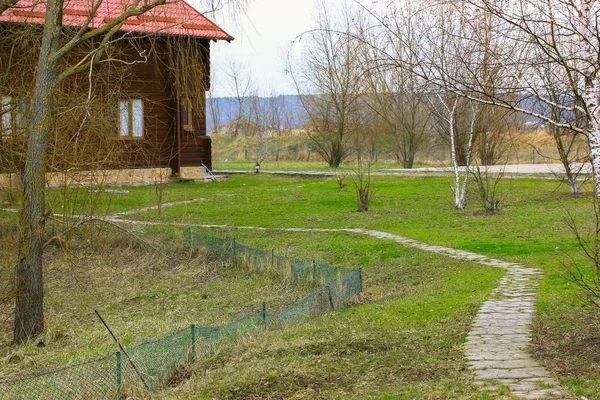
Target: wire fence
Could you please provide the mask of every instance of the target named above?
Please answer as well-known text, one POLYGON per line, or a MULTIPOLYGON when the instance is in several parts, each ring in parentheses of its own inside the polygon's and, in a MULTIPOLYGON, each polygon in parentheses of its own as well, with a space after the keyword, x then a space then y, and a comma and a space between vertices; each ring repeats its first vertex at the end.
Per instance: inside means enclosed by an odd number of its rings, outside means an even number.
POLYGON ((353 298, 362 292, 362 270, 334 267, 322 262, 313 261, 309 263, 293 258, 276 255, 274 251, 268 251, 249 247, 232 240, 197 234, 188 229, 186 233, 190 246, 200 245, 204 248, 207 257, 227 258, 237 265, 243 265, 247 268, 268 268, 293 282, 311 282, 320 287, 280 313, 270 314, 265 301, 260 311, 242 315, 224 323, 205 326, 192 325, 157 338, 136 343, 121 351, 62 366, 0 378, 0 399, 20 400, 43 399, 120 399, 132 396, 139 396, 176 380, 180 368, 193 361, 209 355, 220 347, 233 342, 249 333, 259 330, 275 329, 294 323, 302 323, 317 316, 350 306, 353 298))

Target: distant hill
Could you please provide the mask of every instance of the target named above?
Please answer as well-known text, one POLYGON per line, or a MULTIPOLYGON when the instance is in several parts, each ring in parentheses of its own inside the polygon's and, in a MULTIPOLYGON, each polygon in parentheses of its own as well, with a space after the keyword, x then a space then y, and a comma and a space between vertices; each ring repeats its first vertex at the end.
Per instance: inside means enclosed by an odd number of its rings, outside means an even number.
MULTIPOLYGON (((247 120, 256 121, 256 108, 263 114, 269 112, 272 114, 269 120, 277 121, 281 129, 299 128, 308 122, 308 117, 297 95, 283 95, 272 98, 267 97, 249 98, 244 99, 242 103, 242 118, 247 120)), ((217 125, 221 127, 229 124, 239 118, 239 103, 236 98, 230 97, 220 97, 218 98, 207 99, 206 105, 207 119, 207 132, 212 132, 217 125)))

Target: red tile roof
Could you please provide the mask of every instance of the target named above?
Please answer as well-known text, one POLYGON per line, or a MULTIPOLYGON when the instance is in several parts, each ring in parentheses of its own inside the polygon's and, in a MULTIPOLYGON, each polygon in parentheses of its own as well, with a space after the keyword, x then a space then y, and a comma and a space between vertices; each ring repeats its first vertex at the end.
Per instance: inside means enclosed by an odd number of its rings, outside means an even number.
MULTIPOLYGON (((179 35, 218 40, 233 40, 231 36, 184 1, 180 0, 175 2, 162 5, 155 8, 142 15, 127 19, 120 30, 127 31, 179 35)), ((0 15, 0 22, 34 23, 43 24, 46 2, 52 0, 18 0, 15 6, 0 15)), ((65 0, 63 12, 63 26, 80 27, 89 15, 92 5, 96 0, 65 0)), ((117 17, 132 4, 135 0, 104 0, 89 26, 90 28, 97 27, 108 21, 117 17)))

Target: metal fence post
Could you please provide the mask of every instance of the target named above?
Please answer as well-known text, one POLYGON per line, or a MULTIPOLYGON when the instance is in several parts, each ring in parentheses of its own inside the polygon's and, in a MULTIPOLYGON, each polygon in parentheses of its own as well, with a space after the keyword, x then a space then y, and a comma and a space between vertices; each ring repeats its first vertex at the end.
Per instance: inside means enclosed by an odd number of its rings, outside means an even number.
POLYGON ((363 277, 362 268, 359 268, 359 293, 362 293, 363 291, 363 277))
POLYGON ((196 343, 195 326, 193 323, 190 328, 191 330, 191 338, 192 346, 191 350, 192 360, 195 360, 196 358, 196 343))
POLYGON ((275 251, 276 250, 272 249, 271 254, 271 263, 273 267, 275 263, 275 251))
POLYGON ((266 310, 266 301, 263 301, 262 312, 263 324, 265 331, 267 328, 267 322, 266 317, 267 319, 266 310))
POLYGON ((233 264, 235 267, 236 263, 236 260, 237 244, 235 237, 233 240, 233 264))
POLYGON ((120 399, 121 392, 122 386, 122 380, 121 359, 121 355, 120 351, 115 353, 116 359, 116 371, 117 391, 117 399, 120 399))
POLYGON ((313 260, 313 282, 316 283, 316 262, 317 261, 313 260))
POLYGON ((188 228, 188 243, 191 247, 193 241, 193 237, 191 228, 188 228))
POLYGON ((328 283, 327 287, 328 289, 329 303, 330 301, 331 310, 334 311, 335 311, 335 309, 330 285, 328 283))

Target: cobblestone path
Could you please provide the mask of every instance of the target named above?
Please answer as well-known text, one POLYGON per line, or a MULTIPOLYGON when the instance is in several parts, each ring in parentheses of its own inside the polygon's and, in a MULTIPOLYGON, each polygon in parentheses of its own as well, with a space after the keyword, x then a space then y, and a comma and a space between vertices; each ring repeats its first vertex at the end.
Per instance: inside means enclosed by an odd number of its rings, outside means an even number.
POLYGON ((353 231, 384 239, 390 239, 408 246, 417 247, 423 250, 444 254, 450 257, 469 260, 487 265, 505 268, 507 272, 477 314, 465 345, 465 355, 471 368, 475 372, 476 384, 494 386, 505 385, 509 387, 513 396, 524 399, 572 399, 547 370, 531 357, 529 350, 531 339, 531 327, 538 284, 542 274, 541 270, 526 268, 519 264, 505 262, 470 252, 437 246, 433 246, 414 240, 383 232, 358 229, 353 231))

